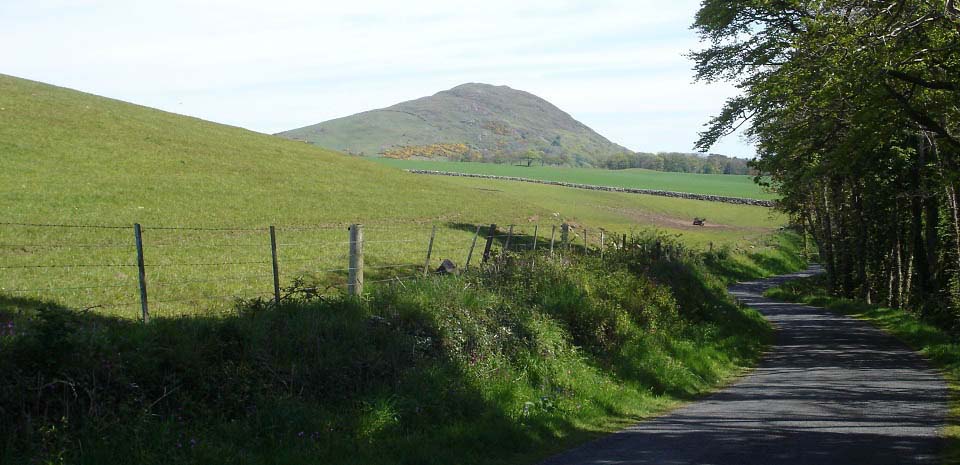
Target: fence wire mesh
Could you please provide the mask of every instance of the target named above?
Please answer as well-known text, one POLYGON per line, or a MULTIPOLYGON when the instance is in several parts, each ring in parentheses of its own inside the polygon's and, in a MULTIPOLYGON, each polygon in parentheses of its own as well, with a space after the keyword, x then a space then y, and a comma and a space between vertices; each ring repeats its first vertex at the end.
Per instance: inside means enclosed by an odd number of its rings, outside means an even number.
MULTIPOLYGON (((88 309, 131 318, 140 317, 141 306, 138 255, 133 226, 0 222, 0 298, 54 303, 71 308, 88 309)), ((145 283, 151 317, 234 311, 238 300, 250 299, 274 300, 275 294, 270 228, 147 226, 141 228, 145 283)), ((363 283, 373 286, 399 284, 436 272, 446 260, 458 268, 480 265, 489 246, 488 259, 495 260, 506 252, 549 251, 552 236, 556 251, 561 251, 561 225, 547 224, 503 225, 492 231, 489 225, 416 223, 412 224, 363 224, 363 283)), ((277 271, 282 296, 296 291, 326 294, 345 292, 351 274, 349 225, 283 226, 275 227, 277 271)), ((587 231, 573 227, 568 236, 570 248, 599 247, 599 229, 587 231), (595 235, 591 242, 583 242, 582 231, 595 235)), ((610 232, 606 237, 620 237, 610 232)))

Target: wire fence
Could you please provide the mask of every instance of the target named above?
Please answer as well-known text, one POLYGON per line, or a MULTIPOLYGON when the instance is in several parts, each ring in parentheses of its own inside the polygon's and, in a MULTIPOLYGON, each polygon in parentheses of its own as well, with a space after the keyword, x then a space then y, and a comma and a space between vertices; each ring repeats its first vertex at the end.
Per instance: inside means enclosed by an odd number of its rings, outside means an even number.
POLYGON ((555 253, 574 251, 602 254, 604 248, 624 240, 626 236, 597 228, 565 224, 482 225, 470 224, 401 224, 290 226, 259 228, 229 228, 18 223, 0 222, 0 300, 48 302, 72 308, 92 309, 109 314, 137 318, 232 311, 239 300, 252 299, 279 301, 295 285, 318 294, 344 293, 361 294, 372 287, 401 283, 441 271, 477 266, 503 256, 505 251, 555 253))

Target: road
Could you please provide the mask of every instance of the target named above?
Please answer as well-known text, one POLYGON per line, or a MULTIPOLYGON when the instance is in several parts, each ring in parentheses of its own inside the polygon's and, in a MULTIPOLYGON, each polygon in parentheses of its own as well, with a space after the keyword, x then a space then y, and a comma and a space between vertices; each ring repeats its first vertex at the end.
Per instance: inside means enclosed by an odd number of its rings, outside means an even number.
POLYGON ((942 376, 917 354, 892 337, 863 322, 815 307, 777 302, 761 297, 764 290, 791 278, 813 274, 814 268, 805 272, 735 285, 729 292, 764 315, 778 329, 775 343, 755 371, 726 389, 656 419, 646 421, 546 460, 542 465, 633 464, 681 465, 814 464, 939 464, 938 453, 943 444, 939 434, 945 424, 948 390, 942 376))

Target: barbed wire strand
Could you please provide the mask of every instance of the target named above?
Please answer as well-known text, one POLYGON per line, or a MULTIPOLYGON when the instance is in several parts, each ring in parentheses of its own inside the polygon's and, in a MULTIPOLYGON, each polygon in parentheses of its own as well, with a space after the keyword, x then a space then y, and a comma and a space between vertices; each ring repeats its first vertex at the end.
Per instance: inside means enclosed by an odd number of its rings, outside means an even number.
POLYGON ((224 295, 208 296, 204 296, 196 298, 171 299, 150 301, 150 305, 157 304, 182 303, 183 302, 196 302, 216 300, 229 299, 239 300, 240 299, 248 299, 254 297, 265 297, 264 294, 245 295, 229 294, 222 294, 224 295))
POLYGON ((364 245, 369 244, 392 243, 417 243, 422 241, 418 239, 410 239, 406 240, 374 240, 370 241, 364 240, 364 245))
POLYGON ((347 229, 351 224, 343 224, 336 225, 298 226, 275 226, 276 231, 327 231, 332 230, 347 229))
POLYGON ((183 266, 213 266, 236 265, 266 264, 272 264, 268 261, 250 261, 248 262, 228 262, 206 263, 171 263, 149 264, 145 264, 144 267, 155 268, 160 267, 183 266))
POLYGON ((329 289, 334 289, 345 288, 350 284, 346 283, 335 283, 337 284, 332 284, 325 286, 322 288, 319 286, 304 288, 300 288, 296 290, 300 291, 321 291, 319 290, 325 291, 329 289))
POLYGON ((135 286, 137 282, 131 282, 126 284, 120 285, 87 286, 67 287, 28 288, 14 289, 6 289, 0 288, 0 292, 23 292, 21 293, 30 292, 50 291, 73 290, 107 289, 123 288, 135 286))
POLYGON ((142 231, 197 231, 220 232, 266 232, 270 229, 268 227, 252 228, 226 227, 190 227, 168 226, 142 226, 142 231))
POLYGON ((0 221, 0 226, 11 226, 34 227, 68 228, 78 228, 101 229, 132 229, 133 225, 120 226, 112 225, 91 225, 69 224, 55 224, 33 223, 2 222, 0 221))
POLYGON ((20 269, 43 268, 71 268, 94 267, 136 267, 136 264, 64 264, 58 265, 30 265, 0 266, 0 269, 20 269))
POLYGON ((231 244, 227 243, 207 244, 184 244, 162 243, 145 243, 143 248, 148 249, 154 247, 172 247, 189 249, 192 248, 224 248, 239 247, 262 248, 269 248, 270 246, 269 241, 261 244, 231 244))
POLYGON ((348 267, 346 268, 329 269, 313 270, 300 270, 299 273, 326 273, 343 272, 347 272, 353 269, 348 267))
POLYGON ((387 279, 374 280, 368 281, 364 282, 370 284, 383 283, 397 281, 410 280, 415 279, 420 277, 420 275, 410 275, 408 276, 398 277, 394 277, 387 279))
POLYGON ((88 305, 84 306, 85 309, 102 308, 113 308, 131 306, 138 306, 142 303, 139 301, 130 301, 128 302, 112 303, 106 304, 102 304, 88 305))
POLYGON ((348 255, 343 254, 333 257, 322 257, 300 258, 290 258, 278 257, 278 262, 282 264, 284 263, 288 263, 326 261, 328 260, 331 261, 339 260, 348 258, 348 255))
POLYGON ((132 243, 128 244, 0 244, 0 248, 43 248, 47 249, 68 248, 134 248, 135 244, 132 243))
POLYGON ((148 282, 149 285, 170 285, 196 283, 217 282, 225 282, 245 280, 255 278, 272 279, 272 274, 266 273, 262 273, 260 274, 239 275, 214 278, 193 279, 183 280, 163 280, 148 282))
POLYGON ((416 267, 421 265, 411 263, 409 264, 397 264, 393 265, 373 266, 364 266, 364 269, 388 269, 395 268, 412 267, 416 267))
MULTIPOLYGON (((290 243, 278 243, 277 246, 280 247, 292 247, 299 246, 303 247, 308 246, 320 246, 343 245, 348 245, 352 243, 349 241, 344 242, 342 241, 323 241, 321 242, 312 242, 290 243)), ((368 241, 364 241, 365 243, 368 241)))

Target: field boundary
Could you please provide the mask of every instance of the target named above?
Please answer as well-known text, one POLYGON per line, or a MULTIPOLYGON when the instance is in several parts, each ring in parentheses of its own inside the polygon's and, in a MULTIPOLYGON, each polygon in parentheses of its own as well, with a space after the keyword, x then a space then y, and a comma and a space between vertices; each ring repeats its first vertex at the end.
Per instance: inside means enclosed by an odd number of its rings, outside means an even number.
MULTIPOLYGON (((112 225, 12 222, 0 222, 0 233, 7 229, 10 240, 0 241, 0 303, 5 298, 34 298, 83 309, 110 308, 132 317, 136 308, 142 321, 147 323, 159 305, 163 315, 198 306, 254 299, 277 304, 293 295, 325 295, 335 293, 363 296, 365 284, 394 284, 435 274, 455 274, 470 268, 500 262, 510 253, 535 252, 552 259, 571 254, 604 256, 605 250, 623 248, 635 233, 588 227, 581 224, 472 224, 370 224, 244 227, 112 225), (44 230, 42 238, 34 240, 16 239, 21 230, 44 230), (35 272, 44 276, 29 282, 17 282, 16 275, 35 272), (91 231, 82 240, 71 236, 71 231, 91 231), (450 233, 459 230, 470 234, 459 238, 450 233), (184 269, 203 270, 202 277, 184 269), (117 270, 98 275, 95 270, 117 270), (54 277, 55 271, 69 277, 54 277)), ((678 248, 657 238, 647 252, 658 259, 669 259, 683 254, 678 248)))
POLYGON ((707 201, 772 208, 776 205, 776 201, 747 198, 713 195, 659 190, 605 186, 557 181, 553 181, 519 177, 455 172, 413 169, 404 170, 413 174, 464 177, 523 182, 551 185, 589 190, 628 193, 707 201))

